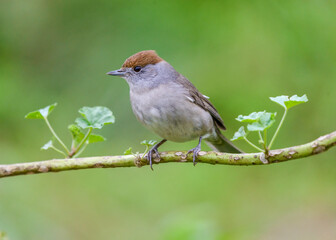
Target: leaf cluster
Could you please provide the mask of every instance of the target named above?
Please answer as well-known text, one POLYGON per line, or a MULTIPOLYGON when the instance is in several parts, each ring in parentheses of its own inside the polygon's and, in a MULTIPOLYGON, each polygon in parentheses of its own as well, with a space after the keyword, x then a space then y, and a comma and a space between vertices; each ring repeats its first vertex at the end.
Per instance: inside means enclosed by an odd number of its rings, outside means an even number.
POLYGON ((59 138, 49 122, 48 117, 53 110, 57 105, 56 103, 50 105, 32 112, 28 113, 24 118, 31 119, 43 119, 46 123, 50 130, 53 136, 57 141, 64 149, 63 151, 54 146, 54 141, 52 140, 48 141, 41 149, 43 150, 52 149, 70 158, 74 156, 81 154, 88 144, 105 141, 106 140, 103 136, 96 134, 92 134, 92 129, 100 129, 107 124, 111 124, 115 122, 115 118, 112 112, 108 108, 100 106, 92 107, 83 107, 78 111, 81 116, 76 119, 74 124, 69 125, 68 128, 71 134, 72 138, 72 142, 70 150, 66 147, 63 141, 59 138))
MULTIPOLYGON (((158 141, 152 140, 144 140, 140 142, 140 144, 145 146, 146 148, 143 154, 143 158, 147 152, 148 154, 149 149, 154 146, 157 142, 158 141)), ((132 151, 132 147, 129 147, 128 149, 124 151, 124 155, 128 155, 135 154, 132 151)))
POLYGON ((284 114, 279 124, 277 129, 274 134, 269 145, 267 145, 267 130, 276 122, 275 118, 277 114, 276 112, 272 113, 272 112, 261 111, 257 112, 253 112, 248 115, 240 115, 235 119, 242 123, 247 123, 247 129, 245 132, 245 127, 241 126, 235 133, 230 141, 243 140, 247 141, 250 145, 258 150, 262 150, 254 144, 247 139, 247 135, 251 132, 257 132, 260 138, 259 142, 263 147, 266 152, 270 149, 281 127, 286 115, 287 111, 291 108, 295 106, 308 101, 306 94, 300 97, 296 95, 290 96, 281 95, 276 97, 270 97, 270 100, 278 104, 284 108, 284 114))

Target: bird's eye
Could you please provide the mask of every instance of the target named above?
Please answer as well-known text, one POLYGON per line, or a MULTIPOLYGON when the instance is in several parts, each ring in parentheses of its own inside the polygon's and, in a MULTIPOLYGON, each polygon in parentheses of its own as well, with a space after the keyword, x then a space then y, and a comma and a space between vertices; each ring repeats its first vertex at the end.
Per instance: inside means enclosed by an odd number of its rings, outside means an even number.
POLYGON ((135 72, 139 72, 141 70, 141 66, 135 66, 134 69, 135 72))

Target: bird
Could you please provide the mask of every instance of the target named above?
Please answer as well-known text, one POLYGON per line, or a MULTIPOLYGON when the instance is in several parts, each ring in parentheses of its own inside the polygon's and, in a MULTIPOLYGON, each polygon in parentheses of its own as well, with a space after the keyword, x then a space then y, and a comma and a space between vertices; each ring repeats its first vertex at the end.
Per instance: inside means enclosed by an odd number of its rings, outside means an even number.
POLYGON ((167 141, 178 142, 184 142, 198 139, 198 145, 187 152, 188 155, 193 152, 193 162, 195 167, 198 154, 201 150, 201 141, 203 140, 214 150, 219 152, 242 153, 242 151, 230 142, 220 131, 226 129, 221 117, 207 96, 203 95, 187 78, 175 70, 173 66, 163 59, 153 50, 146 50, 138 52, 126 59, 121 68, 113 71, 107 72, 108 75, 117 76, 125 79, 129 86, 130 92, 130 100, 133 112, 139 122, 162 138, 162 140, 153 146, 147 153, 147 157, 151 169, 153 170, 152 166, 154 154, 160 159, 158 148, 167 141))

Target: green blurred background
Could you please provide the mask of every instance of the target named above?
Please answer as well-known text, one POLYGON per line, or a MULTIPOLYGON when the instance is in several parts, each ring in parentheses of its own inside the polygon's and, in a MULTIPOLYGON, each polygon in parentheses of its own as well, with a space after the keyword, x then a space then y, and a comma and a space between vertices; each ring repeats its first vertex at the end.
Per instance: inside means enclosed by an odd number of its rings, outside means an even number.
MULTIPOLYGON (((190 79, 202 93, 208 95, 222 116, 227 127, 226 136, 231 137, 240 125, 234 120, 237 115, 261 110, 276 111, 281 115, 283 109, 268 100, 270 96, 299 94, 308 94, 309 102, 291 110, 274 147, 284 147, 304 143, 335 130, 336 78, 336 2, 327 0, 241 1, 124 1, 110 0, 84 1, 2 0, 0 10, 0 164, 35 161, 59 157, 56 152, 39 150, 42 145, 50 139, 50 133, 42 121, 23 119, 26 113, 55 102, 59 104, 49 119, 60 136, 70 142, 70 136, 66 128, 78 115, 77 110, 83 106, 107 106, 115 113, 116 123, 105 128, 101 133, 107 137, 108 141, 88 147, 85 156, 122 154, 130 145, 136 151, 143 151, 140 141, 144 139, 160 139, 137 123, 130 108, 128 86, 124 80, 104 75, 108 71, 119 68, 127 57, 141 50, 154 49, 180 72, 190 79)), ((186 239, 336 239, 336 151, 332 149, 327 153, 301 160, 267 166, 246 167, 179 164, 164 164, 156 166, 153 173, 148 167, 124 169, 96 169, 0 179, 0 230, 6 232, 10 239, 186 239)), ((187 150, 196 145, 197 141, 181 144, 167 143, 160 150, 187 150)), ((247 151, 254 151, 242 143, 236 143, 247 151)))

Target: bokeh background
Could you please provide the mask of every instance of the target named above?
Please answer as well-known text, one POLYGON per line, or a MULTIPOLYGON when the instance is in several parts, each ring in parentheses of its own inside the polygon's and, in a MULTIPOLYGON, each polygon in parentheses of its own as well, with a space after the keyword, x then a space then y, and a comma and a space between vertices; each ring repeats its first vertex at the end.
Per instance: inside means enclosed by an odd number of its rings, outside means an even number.
MULTIPOLYGON (((116 117, 116 123, 108 126, 100 133, 109 138, 106 142, 89 146, 83 156, 120 154, 131 145, 134 151, 144 151, 139 141, 159 138, 142 127, 136 120, 130 108, 128 86, 124 80, 104 75, 108 71, 119 68, 127 57, 141 50, 154 49, 166 60, 187 77, 205 94, 209 96, 223 118, 227 127, 226 136, 231 137, 240 125, 234 120, 237 115, 263 110, 274 111, 281 115, 283 109, 268 100, 270 96, 299 94, 307 94, 310 102, 291 109, 274 147, 285 147, 310 141, 336 129, 336 26, 335 22, 336 2, 327 0, 241 1, 165 1, 69 0, 65 1, 21 0, 2 0, 0 6, 0 164, 43 160, 59 157, 56 152, 40 151, 40 147, 50 139, 50 134, 43 121, 23 119, 26 113, 55 102, 59 104, 49 118, 56 131, 69 144, 71 139, 66 127, 77 117, 79 107, 100 105, 109 107, 116 117)), ((6 232, 10 239, 221 239, 225 240, 266 239, 336 239, 336 151, 332 149, 326 153, 305 159, 267 166, 242 167, 181 164, 164 164, 156 166, 153 172, 147 167, 124 169, 95 169, 0 179, 0 231, 6 232)), ((180 144, 167 143, 160 150, 188 150, 196 145, 197 141, 180 144)), ((254 151, 242 143, 236 143, 246 151, 254 151)))

